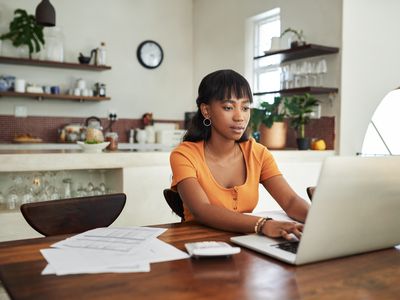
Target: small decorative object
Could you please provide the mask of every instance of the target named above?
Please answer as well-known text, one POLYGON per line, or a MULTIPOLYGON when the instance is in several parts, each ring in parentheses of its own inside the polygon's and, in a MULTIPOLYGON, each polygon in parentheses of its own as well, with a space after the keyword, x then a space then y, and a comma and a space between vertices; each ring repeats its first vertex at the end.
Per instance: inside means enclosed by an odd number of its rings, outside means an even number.
POLYGON ((105 43, 103 42, 102 41, 100 47, 96 49, 96 55, 95 64, 100 66, 101 65, 106 65, 106 52, 105 43))
POLYGON ((105 135, 105 141, 110 143, 107 148, 109 150, 114 151, 118 149, 118 134, 115 132, 107 132, 105 135))
POLYGON ((151 125, 153 125, 153 113, 148 112, 148 113, 143 114, 142 118, 142 122, 144 127, 151 125))
POLYGON ((89 64, 93 56, 95 57, 95 63, 97 59, 97 49, 92 49, 90 53, 90 56, 86 56, 80 52, 79 54, 78 61, 82 64, 89 64))
POLYGON ((94 91, 95 96, 104 97, 106 96, 106 85, 102 83, 100 83, 99 82, 95 84, 95 93, 94 91))
POLYGON ((281 39, 286 35, 290 33, 292 34, 292 37, 290 37, 289 36, 288 43, 290 46, 290 48, 294 48, 305 45, 306 44, 305 40, 302 29, 298 31, 289 27, 281 33, 281 39), (293 37, 295 37, 295 40, 293 40, 293 37))
POLYGON ((285 98, 285 102, 284 103, 287 110, 288 115, 290 118, 290 123, 293 128, 297 131, 297 142, 299 150, 306 150, 310 149, 310 139, 305 137, 305 125, 309 122, 310 118, 309 114, 313 112, 313 108, 318 105, 319 101, 310 94, 307 93, 303 95, 293 95, 295 96, 285 98))
POLYGON ((14 47, 27 46, 29 49, 29 58, 32 58, 32 53, 41 51, 41 45, 44 45, 45 43, 43 35, 43 27, 37 24, 34 16, 28 14, 25 10, 17 9, 14 13, 15 15, 9 26, 10 32, 7 33, 0 36, 1 41, 7 39, 11 40, 14 47))
POLYGON ((163 51, 161 47, 157 42, 150 40, 146 40, 139 45, 137 49, 137 57, 141 65, 146 68, 150 69, 154 69, 158 67, 159 67, 163 60, 163 51))
POLYGON ((270 149, 281 149, 285 148, 286 144, 287 125, 284 121, 285 115, 286 117, 285 107, 282 107, 282 97, 275 97, 274 101, 272 104, 266 101, 260 103, 260 108, 256 109, 253 109, 252 117, 259 125, 259 142, 265 146, 270 149))

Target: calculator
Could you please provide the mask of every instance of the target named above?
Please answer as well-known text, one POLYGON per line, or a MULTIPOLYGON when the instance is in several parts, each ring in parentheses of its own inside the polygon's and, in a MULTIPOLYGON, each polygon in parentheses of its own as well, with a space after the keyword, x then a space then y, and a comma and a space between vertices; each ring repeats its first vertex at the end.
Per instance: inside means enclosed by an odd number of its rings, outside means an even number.
POLYGON ((214 241, 204 241, 201 242, 186 243, 185 246, 189 254, 193 257, 212 257, 225 256, 229 256, 240 253, 240 247, 233 247, 226 242, 214 241))

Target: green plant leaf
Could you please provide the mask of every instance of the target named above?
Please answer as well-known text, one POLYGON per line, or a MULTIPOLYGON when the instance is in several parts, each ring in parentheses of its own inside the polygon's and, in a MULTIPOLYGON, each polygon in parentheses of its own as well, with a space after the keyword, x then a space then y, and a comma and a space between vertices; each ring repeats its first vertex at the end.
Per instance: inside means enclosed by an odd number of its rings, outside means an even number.
POLYGON ((14 13, 14 19, 11 21, 9 26, 10 32, 9 32, 0 36, 1 40, 9 39, 15 47, 23 46, 24 45, 28 46, 30 55, 34 52, 39 52, 42 46, 45 42, 43 36, 43 27, 37 24, 34 16, 28 14, 25 10, 21 9, 16 9, 14 13))

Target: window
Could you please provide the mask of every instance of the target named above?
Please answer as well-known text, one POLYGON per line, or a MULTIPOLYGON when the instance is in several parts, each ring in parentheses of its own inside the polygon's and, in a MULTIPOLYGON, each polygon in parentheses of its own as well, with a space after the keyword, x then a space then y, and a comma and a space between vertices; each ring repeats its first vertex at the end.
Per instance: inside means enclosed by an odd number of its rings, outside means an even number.
POLYGON ((400 140, 399 136, 400 120, 398 117, 398 113, 400 110, 400 89, 392 91, 385 96, 375 111, 367 130, 362 147, 362 155, 400 155, 400 140))
MULTIPOLYGON (((254 23, 254 49, 253 56, 259 56, 264 55, 264 51, 270 50, 271 44, 271 37, 279 37, 281 32, 280 15, 280 8, 275 8, 275 9, 268 11, 260 16, 254 23)), ((261 59, 257 60, 254 60, 253 71, 253 92, 262 92, 278 90, 280 89, 280 69, 277 64, 272 64, 266 60, 261 59)), ((269 100, 273 101, 274 95, 266 95, 261 97, 264 101, 269 100)), ((255 100, 255 105, 261 100, 256 97, 255 100)))

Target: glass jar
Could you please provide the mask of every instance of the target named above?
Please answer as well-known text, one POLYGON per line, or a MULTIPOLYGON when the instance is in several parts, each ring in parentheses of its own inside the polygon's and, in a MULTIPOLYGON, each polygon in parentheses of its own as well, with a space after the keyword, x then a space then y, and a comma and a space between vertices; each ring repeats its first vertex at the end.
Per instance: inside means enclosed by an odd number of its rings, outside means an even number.
POLYGON ((44 53, 45 51, 44 59, 46 60, 62 62, 64 61, 64 37, 62 32, 60 28, 58 27, 46 27, 44 32, 45 38, 45 44, 44 53))
POLYGON ((115 132, 107 132, 105 136, 105 141, 110 143, 107 147, 108 150, 114 151, 118 149, 118 134, 115 132))

